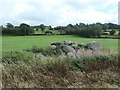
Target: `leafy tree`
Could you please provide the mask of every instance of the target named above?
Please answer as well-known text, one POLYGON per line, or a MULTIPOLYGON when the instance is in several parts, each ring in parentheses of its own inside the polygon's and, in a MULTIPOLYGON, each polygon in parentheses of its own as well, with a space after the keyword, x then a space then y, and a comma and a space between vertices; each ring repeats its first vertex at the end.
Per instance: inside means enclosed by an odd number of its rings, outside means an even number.
POLYGON ((3 34, 11 35, 15 35, 14 31, 15 33, 14 27, 11 23, 7 23, 6 28, 4 26, 2 29, 2 34, 5 35, 3 34))
POLYGON ((14 27, 11 23, 7 23, 6 27, 10 29, 10 28, 14 28, 14 27))
POLYGON ((110 27, 106 24, 103 24, 102 27, 102 31, 103 29, 105 33, 106 31, 106 30, 110 27))
POLYGON ((46 27, 45 28, 44 24, 41 24, 40 27, 41 30, 44 31, 46 27))
POLYGON ((65 33, 69 35, 75 34, 75 29, 73 25, 72 24, 68 24, 70 25, 67 25, 65 29, 65 33))
POLYGON ((59 30, 60 32, 60 34, 64 34, 65 32, 65 28, 67 27, 62 26, 58 26, 53 28, 55 29, 53 30, 59 30))
POLYGON ((21 25, 20 23, 19 29, 20 27, 19 34, 20 35, 25 35, 23 36, 29 35, 34 33, 34 31, 28 24, 22 23, 21 25))
MULTIPOLYGON (((110 23, 100 24, 102 23, 90 24, 86 24, 82 23, 76 24, 75 25, 69 24, 66 26, 59 26, 52 28, 52 26, 44 26, 46 25, 42 24, 37 26, 31 26, 27 24, 23 23, 19 25, 21 26, 15 26, 10 23, 7 23, 6 28, 4 28, 2 29, 2 33, 13 35, 23 35, 27 36, 25 35, 30 35, 34 33, 34 29, 39 30, 40 28, 43 32, 46 28, 47 27, 49 31, 50 30, 54 30, 52 29, 57 30, 59 30, 61 34, 77 35, 84 37, 100 37, 102 33, 102 30, 106 31, 108 29, 119 29, 120 31, 120 26, 116 24, 110 23)), ((110 32, 112 36, 113 34, 114 36, 114 30, 113 30, 110 32)))
POLYGON ((102 35, 102 28, 101 24, 97 23, 94 25, 95 33, 95 34, 98 38, 99 37, 102 35))
POLYGON ((111 23, 106 24, 109 26, 109 29, 119 29, 119 25, 111 23))
POLYGON ((49 31, 50 30, 53 30, 52 26, 48 26, 49 31))
POLYGON ((79 25, 77 23, 75 26, 75 34, 79 34, 81 29, 79 25))

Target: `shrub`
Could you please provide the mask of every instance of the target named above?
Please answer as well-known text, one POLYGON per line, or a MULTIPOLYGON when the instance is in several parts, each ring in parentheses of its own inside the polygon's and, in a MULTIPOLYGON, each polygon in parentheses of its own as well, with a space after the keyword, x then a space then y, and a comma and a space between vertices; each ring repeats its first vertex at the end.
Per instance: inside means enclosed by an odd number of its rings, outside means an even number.
POLYGON ((115 34, 115 30, 113 28, 110 32, 110 35, 114 35, 115 34))
POLYGON ((80 86, 82 82, 84 88, 89 86, 93 87, 94 84, 102 85, 99 83, 105 83, 119 85, 118 70, 118 55, 115 53, 111 51, 107 52, 103 52, 102 50, 102 53, 96 54, 92 56, 87 56, 86 54, 83 56, 79 58, 72 58, 64 56, 65 57, 59 56, 59 57, 55 55, 54 57, 46 56, 43 60, 36 58, 33 59, 32 56, 33 52, 31 55, 30 53, 26 54, 21 52, 13 53, 15 57, 11 57, 10 53, 4 56, 4 63, 3 61, 4 68, 2 74, 3 88, 27 88, 31 88, 50 87, 55 87, 60 86, 58 87, 66 86, 64 87, 75 86, 80 86), (18 58, 14 65, 10 63, 8 64, 7 65, 5 61, 9 59, 14 60, 15 60, 16 56, 18 58), (30 56, 32 58, 27 58, 30 56), (44 64, 39 64, 39 63, 43 63, 44 64), (105 74, 104 71, 107 71, 105 74))
POLYGON ((59 46, 55 49, 50 48, 52 47, 42 48, 41 48, 37 46, 33 46, 32 49, 24 50, 26 51, 36 53, 40 53, 46 56, 59 55, 61 54, 60 48, 62 47, 60 46, 59 46))
POLYGON ((42 49, 36 46, 32 46, 31 50, 28 50, 26 51, 30 51, 34 53, 38 53, 42 51, 42 49))
POLYGON ((52 35, 53 34, 52 31, 45 31, 45 35, 52 35))
POLYGON ((11 52, 13 51, 9 52, 5 55, 2 57, 2 61, 3 63, 14 64, 22 61, 27 63, 28 62, 33 59, 33 54, 25 52, 11 52))

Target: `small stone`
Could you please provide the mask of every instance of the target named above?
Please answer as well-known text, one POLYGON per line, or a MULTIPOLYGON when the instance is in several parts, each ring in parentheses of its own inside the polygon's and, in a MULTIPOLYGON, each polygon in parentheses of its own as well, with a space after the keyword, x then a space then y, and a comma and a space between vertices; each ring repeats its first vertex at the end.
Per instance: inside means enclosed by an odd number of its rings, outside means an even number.
POLYGON ((55 45, 51 45, 52 50, 53 49, 56 49, 57 46, 55 45))
POLYGON ((76 58, 76 53, 70 52, 67 53, 68 57, 71 57, 76 58))
POLYGON ((36 58, 40 58, 40 59, 45 57, 43 56, 45 55, 43 55, 40 53, 36 55, 36 58))
POLYGON ((65 40, 64 43, 66 45, 68 45, 72 43, 71 41, 65 40))

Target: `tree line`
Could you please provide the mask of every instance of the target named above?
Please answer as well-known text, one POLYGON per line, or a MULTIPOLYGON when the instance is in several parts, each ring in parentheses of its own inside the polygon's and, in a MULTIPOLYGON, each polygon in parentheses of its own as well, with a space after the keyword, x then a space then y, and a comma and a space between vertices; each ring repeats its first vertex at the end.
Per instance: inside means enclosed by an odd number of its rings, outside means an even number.
POLYGON ((14 35, 23 36, 30 35, 34 34, 33 26, 32 28, 30 25, 23 23, 22 22, 19 26, 15 26, 10 23, 7 23, 6 27, 2 27, 2 34, 5 35, 3 34, 7 35, 5 34, 10 35, 14 35))
POLYGON ((119 29, 120 27, 120 26, 116 24, 110 23, 100 24, 102 23, 87 24, 82 23, 76 24, 75 25, 69 24, 66 26, 58 26, 54 27, 50 26, 47 26, 43 24, 38 25, 34 26, 31 26, 25 23, 22 23, 18 26, 14 26, 13 24, 9 23, 7 23, 6 27, 2 27, 2 34, 5 35, 3 34, 12 35, 21 35, 19 36, 33 35, 36 29, 37 32, 40 28, 41 31, 43 31, 47 28, 52 31, 53 30, 58 30, 61 34, 72 35, 78 35, 82 37, 99 37, 101 36, 103 31, 106 32, 108 28, 109 29, 112 29, 110 33, 111 35, 115 33, 115 29, 119 29))
POLYGON ((78 35, 82 37, 99 37, 104 33, 102 32, 107 32, 108 29, 111 29, 110 33, 112 36, 115 32, 115 29, 120 29, 120 26, 116 24, 111 23, 107 23, 103 24, 99 23, 90 24, 78 23, 80 24, 76 24, 74 25, 70 24, 66 26, 58 26, 53 29, 61 31, 61 33, 64 33, 68 35, 78 35))

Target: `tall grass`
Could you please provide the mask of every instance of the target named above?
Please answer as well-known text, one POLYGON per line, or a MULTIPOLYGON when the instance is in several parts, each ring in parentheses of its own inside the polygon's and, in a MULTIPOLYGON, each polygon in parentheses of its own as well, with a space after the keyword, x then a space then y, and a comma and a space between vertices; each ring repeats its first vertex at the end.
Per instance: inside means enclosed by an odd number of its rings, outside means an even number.
POLYGON ((91 55, 85 54, 86 53, 85 51, 83 56, 78 57, 74 58, 63 55, 57 56, 48 56, 41 58, 35 57, 33 54, 31 55, 22 54, 17 52, 18 53, 12 53, 13 55, 12 57, 9 53, 8 55, 3 57, 3 66, 4 66, 2 75, 3 83, 3 88, 32 88, 51 87, 96 87, 116 87, 120 86, 118 68, 118 64, 120 63, 118 60, 118 52, 112 51, 110 50, 106 51, 102 50, 103 51, 99 51, 99 53, 95 52, 91 55), (16 60, 15 56, 17 56, 17 59, 19 60, 16 60), (13 63, 8 63, 11 62, 13 63))

